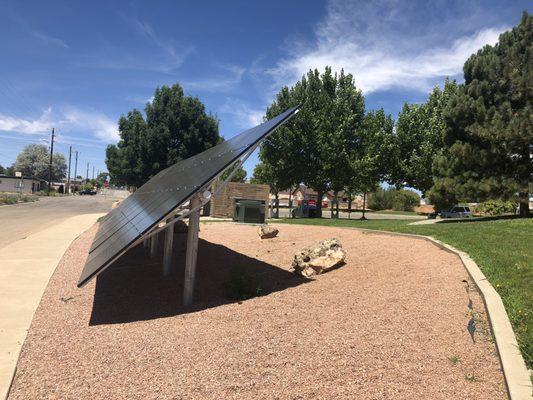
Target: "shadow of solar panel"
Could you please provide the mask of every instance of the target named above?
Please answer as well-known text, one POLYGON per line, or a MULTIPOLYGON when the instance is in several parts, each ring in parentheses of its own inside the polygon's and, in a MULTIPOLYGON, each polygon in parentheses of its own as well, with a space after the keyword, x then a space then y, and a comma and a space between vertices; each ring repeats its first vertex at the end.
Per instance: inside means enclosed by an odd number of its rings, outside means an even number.
POLYGON ((200 190, 204 188, 220 174, 258 144, 284 122, 296 113, 299 107, 294 107, 275 117, 195 156, 179 162, 161 171, 109 213, 102 220, 90 250, 89 255, 78 282, 78 287, 82 286, 112 263, 116 259, 156 225, 162 221, 174 210, 187 201, 200 190))

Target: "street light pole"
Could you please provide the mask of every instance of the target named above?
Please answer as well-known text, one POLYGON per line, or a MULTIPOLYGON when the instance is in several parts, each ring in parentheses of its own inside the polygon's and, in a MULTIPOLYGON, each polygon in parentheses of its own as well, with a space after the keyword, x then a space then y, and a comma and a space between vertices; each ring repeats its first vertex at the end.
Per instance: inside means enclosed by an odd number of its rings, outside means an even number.
POLYGON ((54 128, 52 128, 51 141, 50 151, 49 170, 48 190, 48 195, 50 195, 51 186, 52 176, 52 170, 53 156, 54 136, 55 132, 54 128))

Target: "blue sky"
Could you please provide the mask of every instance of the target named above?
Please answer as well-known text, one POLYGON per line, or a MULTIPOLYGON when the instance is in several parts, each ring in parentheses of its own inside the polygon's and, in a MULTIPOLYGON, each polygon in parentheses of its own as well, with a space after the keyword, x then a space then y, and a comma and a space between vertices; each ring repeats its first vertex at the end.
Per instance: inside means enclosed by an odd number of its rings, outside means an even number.
MULTIPOLYGON (((10 165, 25 144, 47 142, 53 126, 59 137, 54 148, 68 156, 69 144, 79 151, 78 171, 84 171, 88 162, 98 170, 105 170, 105 146, 118 140, 117 121, 120 115, 133 108, 143 108, 157 86, 179 82, 188 94, 197 96, 206 104, 207 110, 219 117, 221 134, 228 138, 260 122, 267 106, 281 87, 295 83, 309 68, 322 68, 327 65, 353 73, 357 84, 365 93, 367 109, 383 108, 396 117, 404 101, 421 103, 434 85, 441 85, 446 75, 461 80, 463 63, 469 55, 485 44, 495 44, 500 33, 518 23, 523 10, 529 9, 527 1, 350 1, 342 0, 320 1, 156 1, 1 1, 0 6, 0 165, 10 165)), ((255 155, 245 165, 250 174, 257 159, 255 155)))

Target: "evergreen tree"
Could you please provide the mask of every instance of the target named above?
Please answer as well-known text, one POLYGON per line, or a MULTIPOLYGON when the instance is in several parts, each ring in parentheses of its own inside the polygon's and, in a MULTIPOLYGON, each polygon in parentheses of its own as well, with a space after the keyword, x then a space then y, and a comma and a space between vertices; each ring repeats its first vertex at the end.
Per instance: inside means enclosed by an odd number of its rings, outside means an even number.
POLYGON ((442 205, 464 199, 481 200, 493 198, 509 199, 519 192, 521 216, 529 215, 528 201, 529 189, 533 167, 532 161, 533 125, 532 107, 533 91, 532 87, 533 77, 532 63, 533 47, 533 18, 525 11, 520 24, 511 30, 500 35, 499 42, 494 46, 486 46, 468 59, 464 66, 465 84, 461 86, 457 95, 452 98, 444 112, 445 132, 444 141, 450 148, 448 155, 436 157, 434 168, 436 174, 435 183, 431 191, 432 202, 442 205))

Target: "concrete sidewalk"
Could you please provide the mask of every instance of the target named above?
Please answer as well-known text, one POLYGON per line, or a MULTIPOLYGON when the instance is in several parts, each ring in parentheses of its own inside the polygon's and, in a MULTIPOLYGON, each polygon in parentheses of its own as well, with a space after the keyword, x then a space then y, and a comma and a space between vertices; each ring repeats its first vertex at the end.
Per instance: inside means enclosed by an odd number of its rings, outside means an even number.
POLYGON ((74 239, 94 224, 98 218, 106 214, 85 214, 69 218, 51 227, 10 244, 0 249, 0 400, 6 398, 15 371, 20 351, 36 309, 49 280, 65 251, 74 239))

